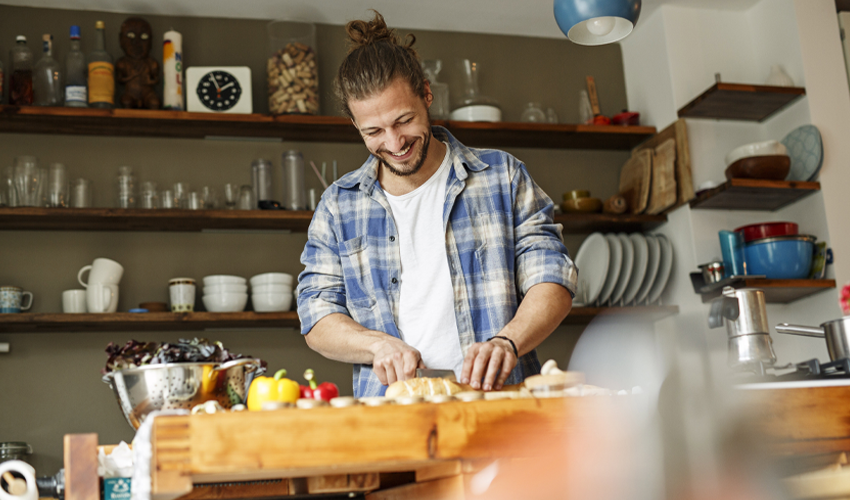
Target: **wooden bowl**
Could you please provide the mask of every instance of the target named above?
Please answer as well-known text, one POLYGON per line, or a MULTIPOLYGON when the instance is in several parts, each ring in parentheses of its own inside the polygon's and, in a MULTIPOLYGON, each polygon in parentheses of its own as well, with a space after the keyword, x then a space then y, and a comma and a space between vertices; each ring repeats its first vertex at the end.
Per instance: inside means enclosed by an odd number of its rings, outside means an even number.
POLYGON ((571 213, 593 213, 600 212, 603 204, 601 200, 597 198, 580 198, 576 199, 566 200, 562 203, 561 207, 564 212, 571 213))
POLYGON ((584 190, 573 190, 562 194, 564 201, 590 197, 590 191, 584 190))
POLYGON ((790 157, 786 155, 768 155, 764 156, 755 156, 743 158, 734 162, 725 171, 726 179, 739 178, 775 180, 784 180, 787 176, 790 170, 790 157))

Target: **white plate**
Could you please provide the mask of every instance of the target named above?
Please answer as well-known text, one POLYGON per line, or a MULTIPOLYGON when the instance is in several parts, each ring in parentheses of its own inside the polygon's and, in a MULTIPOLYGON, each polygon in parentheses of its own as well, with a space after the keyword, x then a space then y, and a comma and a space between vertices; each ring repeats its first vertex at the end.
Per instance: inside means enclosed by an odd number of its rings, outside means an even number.
POLYGON ((611 295, 617 282, 622 265, 623 255, 622 244, 619 238, 614 234, 606 234, 605 237, 609 245, 610 258, 606 280, 598 299, 599 303, 604 303, 611 295))
POLYGON ((631 303, 635 298, 643 282, 644 277, 646 273, 648 260, 648 245, 646 240, 641 233, 633 233, 628 236, 634 247, 634 260, 631 274, 629 278, 629 282, 624 293, 623 299, 626 304, 631 303))
POLYGON ((576 255, 575 264, 578 269, 578 285, 576 297, 580 303, 590 304, 598 298, 606 278, 610 258, 608 240, 600 233, 593 233, 583 242, 576 255))
POLYGON ((633 266, 634 258, 634 245, 628 236, 624 233, 619 233, 615 236, 620 240, 622 249, 622 263, 616 285, 610 297, 610 302, 615 303, 621 299, 626 288, 629 282, 633 266))
POLYGON ((660 245, 658 239, 652 235, 645 235, 648 246, 648 261, 647 270, 642 284, 635 298, 636 303, 640 303, 645 299, 656 279, 660 261, 660 245))
POLYGON ((664 235, 656 235, 660 245, 661 253, 661 257, 658 274, 654 283, 650 291, 648 299, 650 303, 654 303, 659 299, 665 288, 671 272, 673 260, 673 247, 669 240, 664 235))

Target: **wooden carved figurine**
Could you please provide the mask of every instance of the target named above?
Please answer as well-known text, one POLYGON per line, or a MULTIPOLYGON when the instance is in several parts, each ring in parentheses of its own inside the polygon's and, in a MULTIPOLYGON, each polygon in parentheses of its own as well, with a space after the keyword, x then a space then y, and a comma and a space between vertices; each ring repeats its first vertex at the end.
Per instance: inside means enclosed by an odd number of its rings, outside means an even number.
POLYGON ((158 62, 149 56, 151 47, 151 28, 148 22, 141 18, 132 17, 125 20, 121 25, 120 38, 120 45, 125 54, 116 63, 116 78, 118 82, 124 84, 124 91, 121 97, 121 103, 124 108, 137 108, 160 109, 160 101, 155 90, 155 85, 160 81, 160 67, 158 62))

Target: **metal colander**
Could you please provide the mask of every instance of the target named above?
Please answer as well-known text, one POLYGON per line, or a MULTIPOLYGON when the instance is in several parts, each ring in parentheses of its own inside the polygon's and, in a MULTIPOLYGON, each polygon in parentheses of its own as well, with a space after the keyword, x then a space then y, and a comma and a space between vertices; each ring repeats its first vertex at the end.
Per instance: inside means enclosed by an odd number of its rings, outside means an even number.
POLYGON ((103 381, 113 389, 122 412, 130 425, 135 429, 139 427, 147 414, 156 410, 179 409, 189 410, 196 405, 212 400, 218 401, 224 408, 230 408, 234 405, 245 403, 249 386, 252 379, 264 371, 259 360, 247 358, 227 362, 222 364, 210 362, 156 364, 110 372, 103 377, 103 381))

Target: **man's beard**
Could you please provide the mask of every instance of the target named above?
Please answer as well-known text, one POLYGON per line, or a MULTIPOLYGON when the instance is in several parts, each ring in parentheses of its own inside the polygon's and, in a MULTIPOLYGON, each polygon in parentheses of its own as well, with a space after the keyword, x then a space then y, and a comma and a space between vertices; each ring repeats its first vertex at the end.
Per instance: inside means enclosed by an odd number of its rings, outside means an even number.
MULTIPOLYGON (((432 134, 430 130, 430 125, 429 123, 428 133, 425 138, 423 146, 418 157, 414 160, 414 165, 412 169, 405 171, 398 170, 380 156, 376 155, 380 163, 385 167, 393 174, 400 177, 404 177, 413 175, 419 171, 423 165, 427 157, 430 141, 432 134)), ((391 153, 387 152, 385 153, 389 155, 391 153)))

